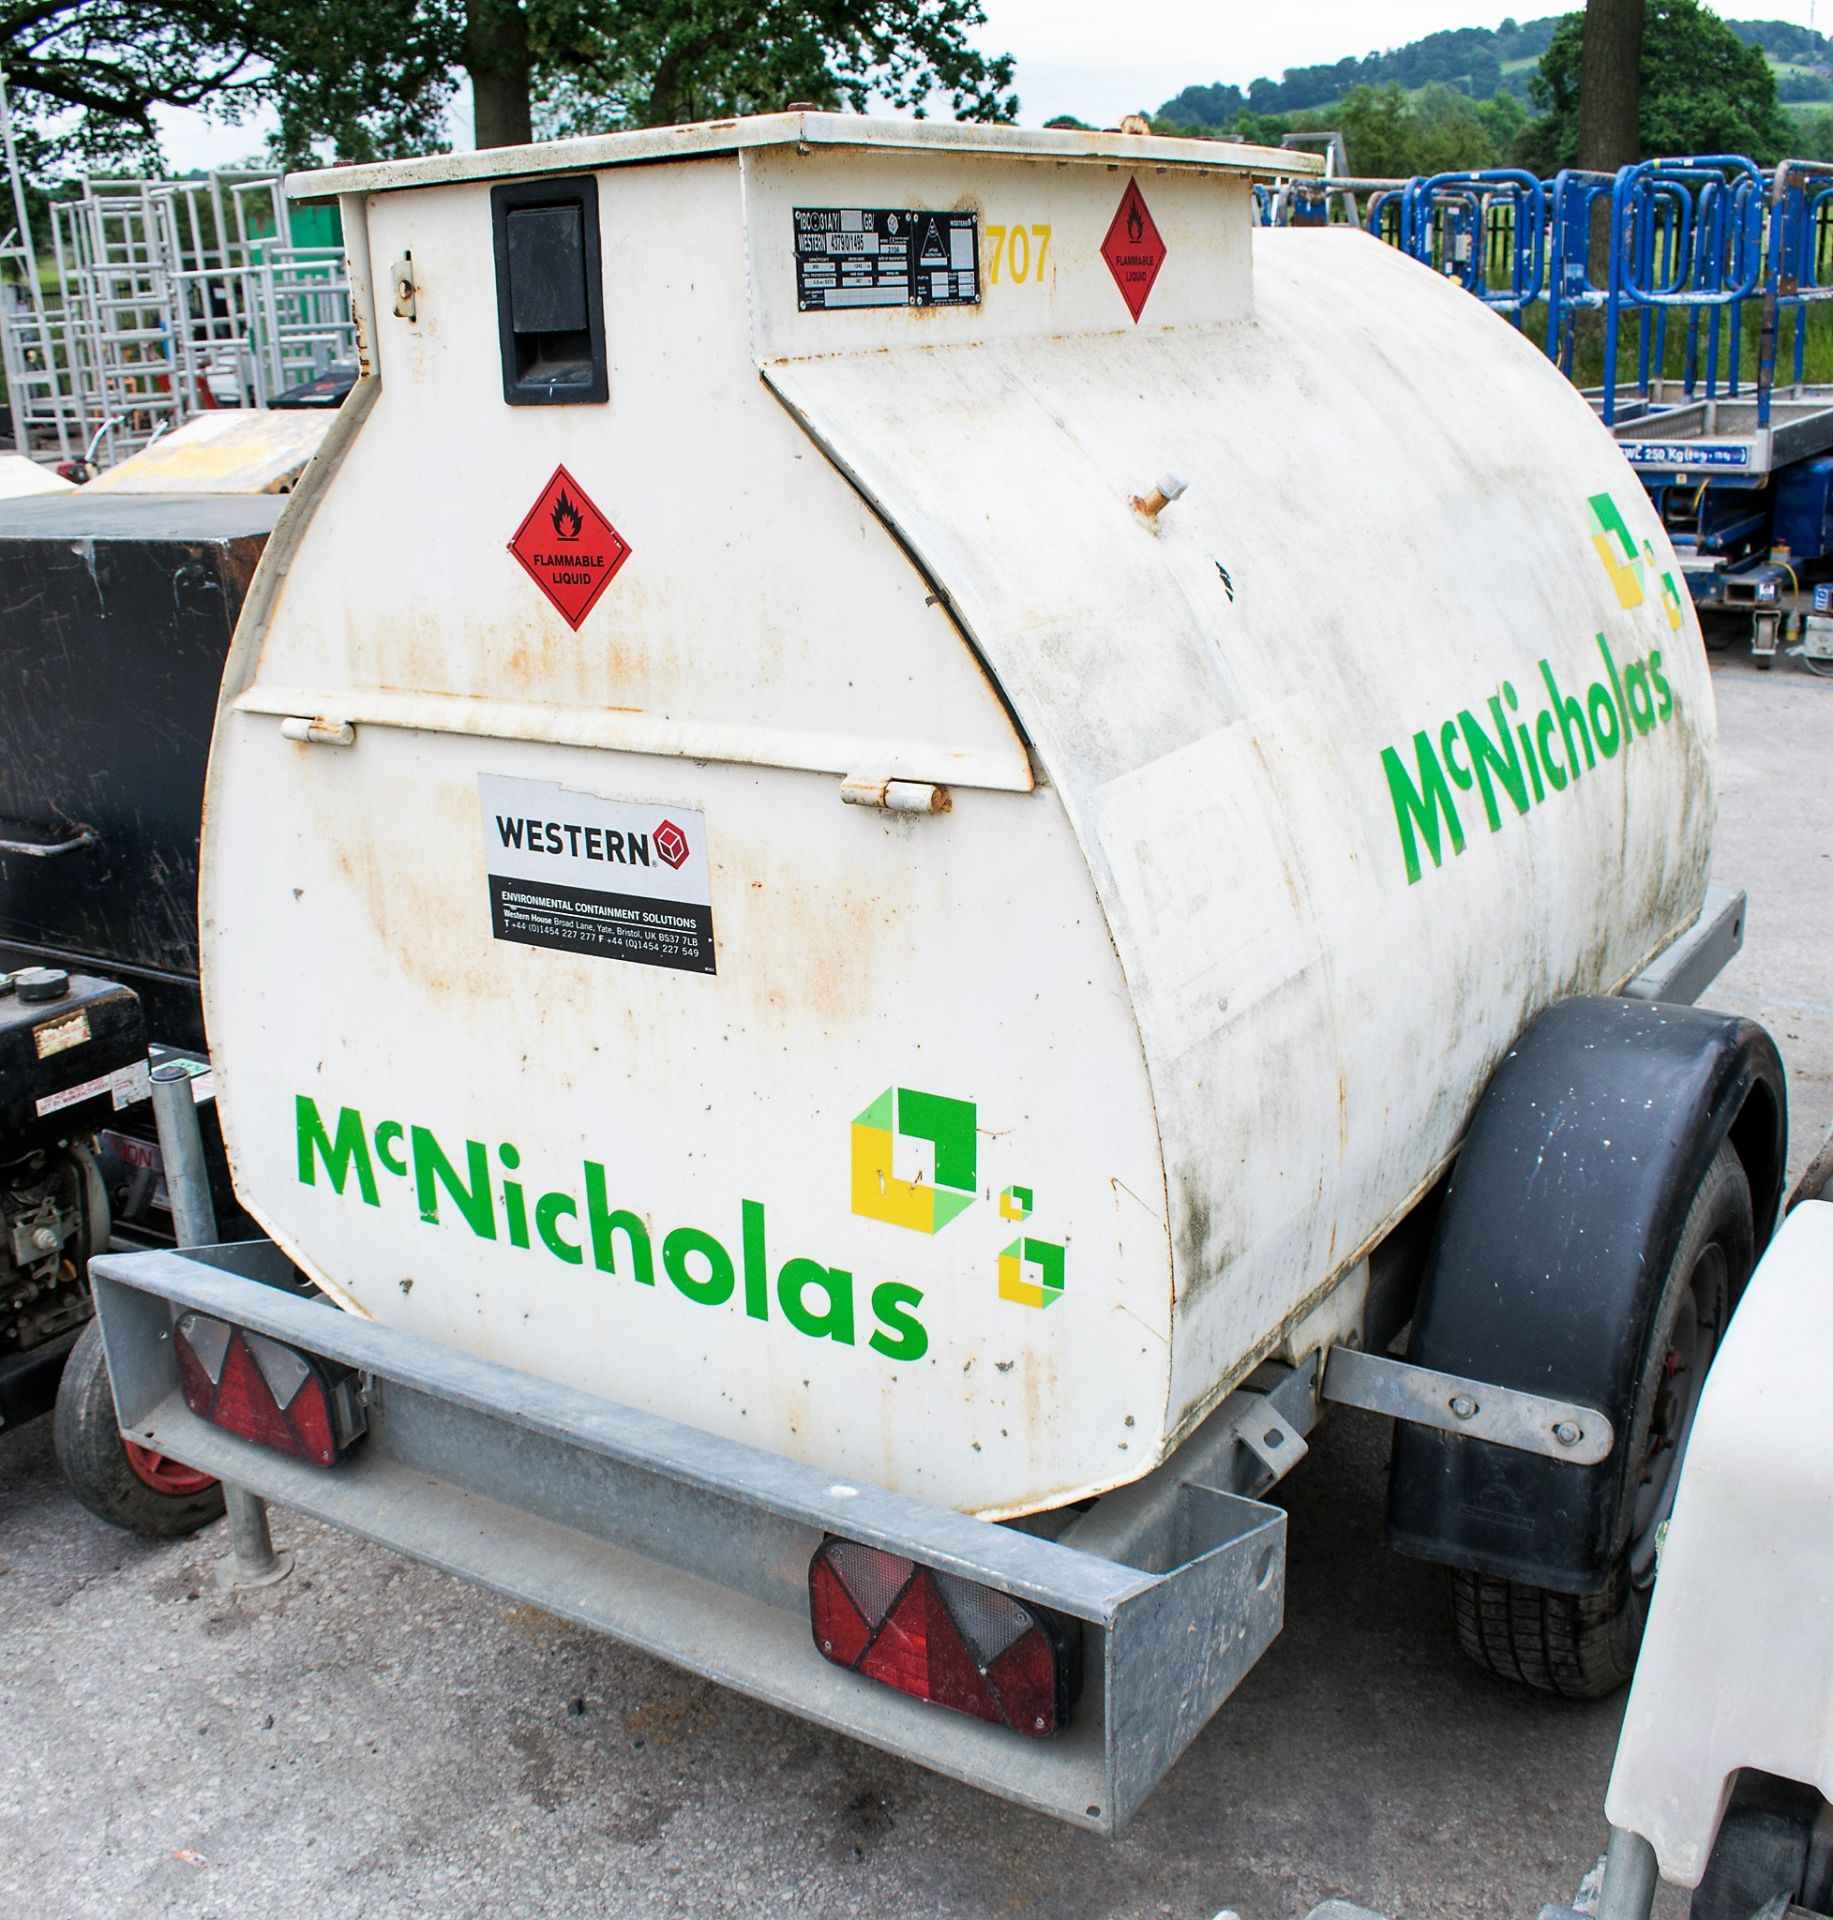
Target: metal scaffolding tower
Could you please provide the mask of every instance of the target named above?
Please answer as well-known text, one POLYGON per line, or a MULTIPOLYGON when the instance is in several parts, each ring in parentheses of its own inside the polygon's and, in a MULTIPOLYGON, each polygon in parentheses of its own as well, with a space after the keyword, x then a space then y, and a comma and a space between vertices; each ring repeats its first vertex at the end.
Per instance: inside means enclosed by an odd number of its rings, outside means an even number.
POLYGON ((40 270, 4 95, 0 82, 0 139, 8 169, 14 224, 0 243, 0 339, 16 446, 40 458, 67 459, 94 444, 97 463, 112 464, 201 410, 262 405, 356 354, 347 271, 341 247, 294 245, 280 174, 224 170, 185 179, 85 179, 77 196, 50 202, 49 275, 40 270))

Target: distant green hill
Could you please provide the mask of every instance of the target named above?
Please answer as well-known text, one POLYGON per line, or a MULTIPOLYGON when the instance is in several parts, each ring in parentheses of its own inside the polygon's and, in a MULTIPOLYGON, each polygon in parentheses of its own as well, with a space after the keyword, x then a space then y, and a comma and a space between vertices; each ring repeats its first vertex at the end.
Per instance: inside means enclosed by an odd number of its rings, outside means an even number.
MULTIPOLYGON (((1448 86, 1479 102, 1505 92, 1527 102, 1527 84, 1561 16, 1554 14, 1519 23, 1510 17, 1498 27, 1438 31, 1401 47, 1326 64, 1286 69, 1281 80, 1258 78, 1245 87, 1218 82, 1187 87, 1159 107, 1155 120, 1192 128, 1223 129, 1243 114, 1268 115, 1308 112, 1337 102, 1356 86, 1394 84, 1411 93, 1432 85, 1448 86)), ((1778 99, 1786 105, 1833 101, 1833 40, 1809 28, 1782 20, 1742 20, 1725 22, 1743 41, 1760 46, 1776 73, 1778 99)))

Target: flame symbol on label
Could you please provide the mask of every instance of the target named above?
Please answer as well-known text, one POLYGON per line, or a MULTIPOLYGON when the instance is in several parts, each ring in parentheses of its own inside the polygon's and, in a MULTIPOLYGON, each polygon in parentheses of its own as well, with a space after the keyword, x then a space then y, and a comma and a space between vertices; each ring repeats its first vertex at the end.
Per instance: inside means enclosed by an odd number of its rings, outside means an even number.
POLYGON ((551 519, 555 534, 560 540, 570 542, 579 538, 583 524, 583 516, 562 487, 552 510, 551 519))
POLYGON ((1144 231, 1144 223, 1138 201, 1136 199, 1129 204, 1126 226, 1129 239, 1136 244, 1141 241, 1144 231))

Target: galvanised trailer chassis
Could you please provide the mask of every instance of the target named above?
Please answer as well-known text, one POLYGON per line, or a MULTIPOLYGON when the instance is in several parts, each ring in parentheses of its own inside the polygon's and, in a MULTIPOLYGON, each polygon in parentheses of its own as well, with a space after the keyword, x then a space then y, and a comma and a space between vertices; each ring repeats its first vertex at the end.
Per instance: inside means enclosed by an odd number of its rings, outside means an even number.
MULTIPOLYGON (((103 1256, 90 1267, 121 1427, 127 1438, 224 1480, 240 1545, 265 1551, 267 1499, 590 1627, 771 1704, 1009 1799, 1105 1834, 1117 1833, 1276 1636, 1283 1622, 1286 1514, 1260 1497, 1305 1455, 1307 1434, 1331 1399, 1581 1465, 1607 1457, 1616 1437, 1599 1409, 1499 1388, 1347 1347, 1256 1370, 1166 1463, 1089 1506, 1014 1524, 982 1521, 588 1395, 352 1315, 315 1296, 271 1242, 103 1256), (1084 1688, 1063 1732, 1041 1740, 916 1700, 825 1661, 810 1637, 808 1565, 825 1538, 871 1545, 1079 1621, 1084 1688), (201 1313, 357 1370, 368 1427, 362 1445, 333 1467, 316 1466, 227 1432, 189 1409, 181 1387, 173 1330, 184 1313, 201 1313)), ((1697 925, 1626 991, 1639 998, 1691 1001, 1741 944, 1745 897, 1714 890, 1697 925)), ((181 1241, 208 1234, 208 1194, 194 1194, 200 1163, 181 1130, 196 1119, 188 1099, 158 1103, 181 1241)))

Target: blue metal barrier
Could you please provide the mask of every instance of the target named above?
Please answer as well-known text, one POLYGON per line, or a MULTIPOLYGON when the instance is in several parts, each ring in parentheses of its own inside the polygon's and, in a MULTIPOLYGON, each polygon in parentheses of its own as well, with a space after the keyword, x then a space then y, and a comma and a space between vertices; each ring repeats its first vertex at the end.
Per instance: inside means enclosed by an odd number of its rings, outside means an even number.
POLYGON ((1803 606, 1803 580, 1833 582, 1833 382, 1806 383, 1811 309, 1833 300, 1833 164, 1790 159, 1767 171, 1742 154, 1657 157, 1608 173, 1567 168, 1545 182, 1518 168, 1452 171, 1400 181, 1309 180, 1261 194, 1259 218, 1272 225, 1356 225, 1459 285, 1520 329, 1540 309, 1547 356, 1576 383, 1582 314, 1597 313, 1602 329, 1603 384, 1586 395, 1631 460, 1678 549, 1690 591, 1703 608, 1750 619, 1753 649, 1765 665, 1803 606), (1754 354, 1745 336, 1761 316, 1754 354))
POLYGON ((1410 181, 1404 190, 1403 248, 1520 325, 1524 313, 1541 298, 1544 284, 1546 192, 1538 177, 1522 170, 1497 168, 1443 173, 1410 181))

